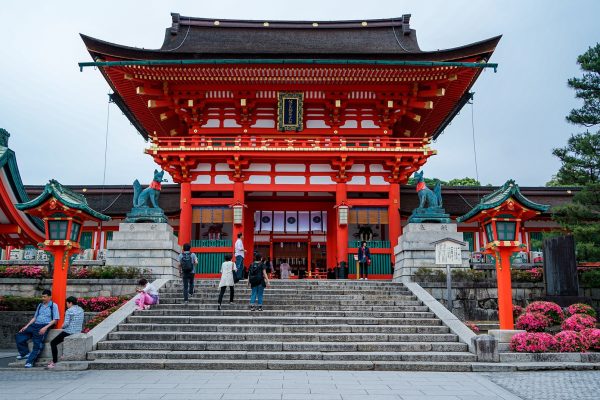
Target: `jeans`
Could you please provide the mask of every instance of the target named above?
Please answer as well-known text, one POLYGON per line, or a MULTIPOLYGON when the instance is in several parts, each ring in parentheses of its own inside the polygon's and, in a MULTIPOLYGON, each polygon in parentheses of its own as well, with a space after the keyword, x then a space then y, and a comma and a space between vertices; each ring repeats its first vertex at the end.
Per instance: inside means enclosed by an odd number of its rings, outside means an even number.
POLYGON ((44 347, 44 341, 48 331, 43 335, 38 332, 47 324, 38 324, 34 323, 28 327, 25 331, 16 334, 16 343, 18 351, 21 356, 25 356, 28 352, 27 364, 33 364, 44 347), (33 347, 30 353, 27 343, 31 338, 33 342, 33 347))
POLYGON ((363 277, 368 278, 368 263, 366 262, 361 262, 359 263, 360 271, 360 276, 358 277, 363 277))
MULTIPOLYGON (((220 291, 218 299, 218 304, 220 305, 222 304, 222 300, 224 296, 227 286, 222 286, 221 288, 220 286, 220 291)), ((230 292, 230 303, 234 301, 234 286, 229 286, 230 292)))
POLYGON ((243 279, 243 274, 244 270, 243 263, 244 257, 237 255, 235 259, 235 262, 237 270, 237 275, 240 280, 243 279))
POLYGON ((65 337, 69 336, 70 334, 66 332, 62 331, 50 342, 52 355, 53 362, 56 363, 58 359, 58 345, 64 341, 65 337))
POLYGON ((193 296, 194 290, 194 275, 193 273, 189 274, 184 273, 182 277, 183 281, 183 291, 184 301, 188 301, 188 294, 193 296))
POLYGON ((263 296, 265 287, 261 284, 252 288, 250 302, 251 305, 253 305, 257 299, 259 307, 260 306, 262 306, 263 302, 263 296))

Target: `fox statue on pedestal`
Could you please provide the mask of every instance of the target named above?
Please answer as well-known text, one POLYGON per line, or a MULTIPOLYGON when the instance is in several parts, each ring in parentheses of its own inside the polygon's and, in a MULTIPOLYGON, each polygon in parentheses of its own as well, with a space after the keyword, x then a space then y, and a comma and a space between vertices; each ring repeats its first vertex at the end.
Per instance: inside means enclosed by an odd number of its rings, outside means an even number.
POLYGON ((441 183, 437 181, 433 191, 426 186, 423 176, 423 172, 415 172, 416 186, 416 190, 418 194, 419 202, 419 208, 425 208, 425 204, 427 203, 428 208, 437 208, 442 207, 441 187, 441 183))
POLYGON ((154 170, 154 177, 148 188, 142 189, 140 182, 136 179, 133 183, 133 207, 147 207, 147 202, 149 198, 152 207, 156 208, 160 208, 158 205, 158 200, 160 193, 162 180, 163 182, 164 171, 154 170))

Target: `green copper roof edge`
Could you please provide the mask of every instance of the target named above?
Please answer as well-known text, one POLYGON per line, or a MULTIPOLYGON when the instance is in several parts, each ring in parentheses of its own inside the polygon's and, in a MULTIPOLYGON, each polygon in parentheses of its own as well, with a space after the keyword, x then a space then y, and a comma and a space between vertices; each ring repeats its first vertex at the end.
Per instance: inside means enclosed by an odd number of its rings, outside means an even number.
POLYGON ((544 205, 536 203, 528 199, 521 193, 518 185, 512 179, 508 181, 495 191, 483 197, 481 201, 466 214, 457 218, 456 222, 463 222, 470 219, 480 211, 494 208, 498 206, 508 199, 512 197, 524 206, 531 209, 542 212, 546 211, 551 207, 548 205, 544 205), (502 198, 491 203, 486 203, 487 200, 503 192, 506 192, 502 198))
POLYGON ((434 61, 370 60, 356 59, 203 59, 197 60, 139 60, 117 61, 82 62, 78 63, 81 72, 86 67, 108 67, 131 66, 184 65, 228 64, 330 64, 353 65, 382 65, 405 66, 420 66, 424 67, 447 66, 451 66, 471 68, 493 68, 495 73, 498 67, 497 63, 452 62, 434 61))
POLYGON ((22 211, 37 207, 44 203, 49 197, 55 197, 69 207, 83 211, 96 218, 103 221, 107 221, 111 219, 110 217, 92 209, 86 203, 80 204, 66 200, 56 188, 55 185, 58 184, 61 189, 68 189, 63 187, 61 184, 54 180, 50 180, 50 183, 46 184, 42 193, 34 199, 27 202, 16 204, 15 207, 22 211))

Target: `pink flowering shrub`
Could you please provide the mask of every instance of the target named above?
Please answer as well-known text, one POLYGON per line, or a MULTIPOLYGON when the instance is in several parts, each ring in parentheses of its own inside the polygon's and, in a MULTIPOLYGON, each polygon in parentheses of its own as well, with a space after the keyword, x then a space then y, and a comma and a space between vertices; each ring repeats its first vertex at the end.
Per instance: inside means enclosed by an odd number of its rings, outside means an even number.
POLYGON ((582 314, 586 314, 591 316, 595 318, 597 316, 596 313, 595 309, 591 306, 587 304, 581 303, 577 303, 572 305, 567 308, 567 312, 569 315, 582 314))
POLYGON ((587 329, 581 332, 581 333, 585 338, 589 346, 589 349, 592 350, 596 351, 600 351, 600 329, 587 329))
POLYGON ((552 302, 540 301, 536 301, 529 304, 525 309, 526 313, 540 313, 548 317, 551 321, 551 325, 557 325, 561 323, 564 318, 564 314, 561 307, 557 304, 552 302))
POLYGON ((557 333, 554 337, 556 341, 555 349, 560 352, 583 352, 587 351, 589 347, 589 343, 587 339, 584 335, 579 332, 568 330, 564 330, 564 331, 557 333))
POLYGON ((551 334, 536 332, 523 332, 514 335, 511 339, 509 347, 511 351, 519 352, 540 353, 550 351, 556 346, 556 339, 551 334))
POLYGON ((85 324, 82 333, 88 333, 92 329, 99 324, 114 312, 120 308, 127 300, 126 299, 118 304, 108 309, 104 310, 100 312, 85 324))
POLYGON ((580 332, 586 329, 590 328, 594 328, 596 323, 596 319, 590 315, 584 314, 575 314, 566 319, 562 324, 561 328, 566 331, 575 331, 580 332))
POLYGON ((517 329, 522 329, 528 332, 540 332, 542 331, 551 325, 551 319, 545 315, 537 312, 533 313, 527 312, 518 317, 516 321, 516 325, 517 329))
POLYGON ((513 305, 513 318, 516 320, 523 312, 523 307, 517 305, 513 305))
POLYGON ((0 277, 9 278, 22 278, 39 279, 49 277, 48 271, 45 267, 39 266, 19 266, 17 267, 7 267, 0 269, 0 277))
POLYGON ((86 311, 97 312, 101 312, 121 304, 129 299, 127 297, 123 296, 104 297, 100 296, 101 297, 83 298, 78 298, 78 304, 86 311))

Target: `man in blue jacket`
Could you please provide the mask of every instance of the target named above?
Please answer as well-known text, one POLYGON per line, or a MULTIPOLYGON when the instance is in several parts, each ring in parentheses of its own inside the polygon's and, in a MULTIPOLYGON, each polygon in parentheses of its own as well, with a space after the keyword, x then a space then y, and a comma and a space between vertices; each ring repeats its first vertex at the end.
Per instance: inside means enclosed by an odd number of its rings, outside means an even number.
POLYGON ((19 354, 16 358, 19 360, 27 358, 25 368, 31 368, 44 347, 44 341, 50 328, 57 323, 60 318, 59 311, 57 305, 51 301, 51 291, 46 289, 42 293, 42 302, 37 307, 34 316, 16 335, 16 342, 19 354), (33 342, 33 349, 29 353, 28 342, 31 338, 33 342))
POLYGON ((371 262, 371 257, 369 248, 367 246, 367 242, 362 240, 361 246, 358 250, 358 257, 360 273, 360 279, 364 279, 368 280, 368 268, 371 262))

